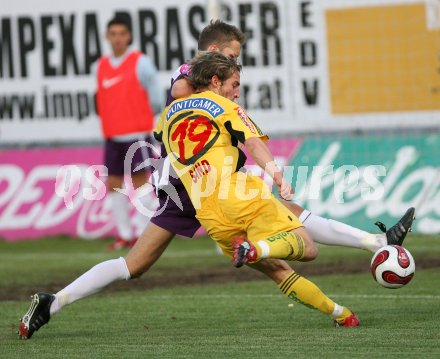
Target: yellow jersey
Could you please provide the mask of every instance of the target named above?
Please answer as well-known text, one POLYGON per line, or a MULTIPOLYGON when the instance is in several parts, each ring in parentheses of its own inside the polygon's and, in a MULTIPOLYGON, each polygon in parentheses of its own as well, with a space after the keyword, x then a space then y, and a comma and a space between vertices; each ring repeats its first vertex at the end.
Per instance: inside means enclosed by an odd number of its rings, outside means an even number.
MULTIPOLYGON (((155 130, 155 137, 162 141, 166 149, 170 162, 184 185, 196 210, 201 208, 202 202, 215 191, 219 191, 223 185, 227 187, 231 175, 236 172, 244 165, 246 158, 243 152, 237 146, 239 142, 243 143, 248 139, 254 137, 260 138, 266 141, 268 138, 248 116, 240 106, 232 101, 211 91, 205 91, 173 102, 163 111, 155 130)), ((225 188, 225 194, 229 190, 225 188)))

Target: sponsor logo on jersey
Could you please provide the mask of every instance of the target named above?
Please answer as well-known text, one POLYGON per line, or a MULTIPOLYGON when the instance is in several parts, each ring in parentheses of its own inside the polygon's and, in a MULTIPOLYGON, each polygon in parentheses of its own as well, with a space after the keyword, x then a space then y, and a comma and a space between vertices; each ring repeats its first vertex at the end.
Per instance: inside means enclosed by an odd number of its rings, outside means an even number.
POLYGON ((182 66, 181 64, 180 70, 180 74, 184 76, 189 76, 191 71, 191 66, 187 64, 183 64, 182 66))
POLYGON ((107 79, 103 79, 102 84, 102 86, 106 89, 107 89, 115 85, 121 81, 124 78, 120 75, 117 76, 112 78, 107 79))
POLYGON ((257 133, 257 130, 255 126, 251 120, 249 119, 244 111, 241 107, 238 107, 234 109, 237 110, 237 114, 241 119, 243 122, 249 129, 253 134, 257 133))
POLYGON ((168 121, 176 112, 184 110, 202 110, 207 112, 214 118, 222 114, 225 110, 219 105, 215 102, 209 99, 205 98, 191 98, 179 101, 175 101, 170 107, 167 112, 166 117, 168 121))

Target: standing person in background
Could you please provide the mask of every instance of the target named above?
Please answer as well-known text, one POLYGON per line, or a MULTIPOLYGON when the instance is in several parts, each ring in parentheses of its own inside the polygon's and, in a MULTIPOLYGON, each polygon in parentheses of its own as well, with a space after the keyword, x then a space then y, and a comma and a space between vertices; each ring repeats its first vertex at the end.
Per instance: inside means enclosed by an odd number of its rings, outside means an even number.
MULTIPOLYGON (((109 246, 109 250, 117 250, 126 247, 131 247, 147 225, 147 218, 138 210, 135 217, 136 233, 131 223, 129 213, 129 196, 116 190, 124 185, 124 176, 130 175, 134 189, 138 189, 146 183, 148 178, 144 169, 134 173, 134 169, 146 159, 152 157, 152 153, 143 146, 138 148, 130 160, 131 168, 124 169, 125 160, 129 147, 140 141, 152 142, 151 132, 154 126, 154 115, 160 112, 162 108, 162 97, 156 67, 150 58, 140 52, 129 48, 132 38, 130 24, 123 17, 115 17, 108 22, 106 37, 111 47, 111 54, 100 58, 97 64, 97 109, 100 119, 105 140, 104 163, 108 170, 107 193, 111 200, 112 212, 118 233, 116 240, 109 246)), ((149 196, 140 197, 135 199, 140 201, 144 207, 154 210, 157 206, 156 199, 149 196)))

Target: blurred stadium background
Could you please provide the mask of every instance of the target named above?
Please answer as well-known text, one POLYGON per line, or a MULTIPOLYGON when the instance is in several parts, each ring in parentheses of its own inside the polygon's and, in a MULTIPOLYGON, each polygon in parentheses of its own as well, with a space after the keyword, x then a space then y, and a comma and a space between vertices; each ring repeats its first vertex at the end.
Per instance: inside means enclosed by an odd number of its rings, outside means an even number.
POLYGON ((164 96, 173 70, 196 53, 196 40, 200 31, 212 17, 219 17, 240 27, 249 36, 240 60, 243 65, 241 102, 255 122, 272 137, 270 145, 280 163, 292 166, 292 178, 299 202, 313 212, 373 231, 373 223, 379 219, 390 225, 410 206, 417 206, 417 218, 413 230, 425 234, 440 233, 440 4, 437 0, 357 0, 300 1, 284 0, 223 1, 133 0, 126 2, 116 1, 78 0, 74 2, 34 0, 31 9, 27 0, 16 0, 3 6, 0 18, 0 237, 10 241, 64 234, 91 239, 110 235, 115 232, 106 200, 84 200, 83 191, 92 188, 87 168, 102 163, 100 126, 94 107, 94 81, 90 67, 98 57, 109 50, 104 39, 105 24, 116 13, 123 13, 131 19, 134 35, 133 46, 145 52, 154 59, 160 72, 164 96), (58 168, 72 164, 79 165, 81 170, 71 208, 67 208, 55 185, 58 168), (365 192, 374 184, 381 184, 376 191, 365 192), (322 178, 317 188, 312 173, 322 178), (327 170, 313 172, 315 165, 327 170), (381 167, 385 172, 373 172, 381 167))

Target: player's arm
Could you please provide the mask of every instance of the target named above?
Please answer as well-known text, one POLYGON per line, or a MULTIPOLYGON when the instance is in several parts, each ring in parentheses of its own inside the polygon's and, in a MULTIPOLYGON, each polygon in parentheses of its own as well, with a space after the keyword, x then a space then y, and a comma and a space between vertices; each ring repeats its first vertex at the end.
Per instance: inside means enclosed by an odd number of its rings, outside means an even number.
POLYGON ((227 119, 223 124, 232 137, 237 141, 244 144, 249 154, 261 168, 271 176, 278 187, 279 192, 282 197, 287 200, 291 200, 293 197, 293 191, 290 184, 283 179, 282 172, 275 163, 274 159, 271 152, 264 142, 269 139, 247 115, 241 107, 238 106, 232 110, 227 119))
POLYGON ((94 104, 95 106, 95 110, 97 115, 100 116, 100 110, 98 106, 97 95, 99 85, 98 82, 99 81, 98 76, 98 66, 100 59, 99 59, 91 65, 91 73, 93 76, 95 80, 96 85, 95 90, 93 97, 94 104))
POLYGON ((194 90, 188 78, 191 70, 191 67, 187 64, 183 64, 175 71, 171 79, 171 87, 169 90, 169 96, 173 98, 173 99, 177 99, 187 97, 194 93, 194 90))
POLYGON ((151 58, 144 55, 139 58, 137 65, 137 75, 140 82, 143 88, 147 91, 150 103, 153 110, 154 114, 158 114, 163 110, 162 92, 161 88, 157 69, 151 58))
POLYGON ((189 81, 187 78, 183 77, 174 82, 171 88, 171 96, 176 99, 187 97, 193 94, 194 90, 189 81))
POLYGON ((245 140, 244 144, 248 153, 262 169, 272 177, 275 183, 278 187, 278 190, 282 198, 286 200, 292 200, 293 196, 293 190, 291 186, 288 182, 283 179, 282 172, 276 164, 274 160, 273 156, 270 150, 260 137, 252 137, 245 140))

